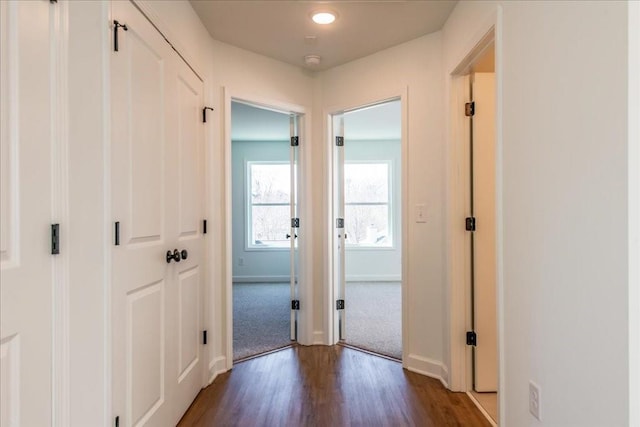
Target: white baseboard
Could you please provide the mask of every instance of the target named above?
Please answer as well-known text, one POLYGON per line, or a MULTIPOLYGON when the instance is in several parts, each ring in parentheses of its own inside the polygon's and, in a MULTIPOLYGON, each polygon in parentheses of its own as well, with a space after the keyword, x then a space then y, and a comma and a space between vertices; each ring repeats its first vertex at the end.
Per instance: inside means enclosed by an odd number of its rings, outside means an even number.
POLYGON ((226 357, 220 356, 210 361, 209 366, 209 377, 208 384, 212 383, 218 375, 227 371, 226 366, 226 357))
POLYGON ((312 345, 327 345, 326 341, 325 340, 325 335, 323 331, 314 331, 313 334, 313 338, 312 345))
POLYGON ((413 372, 437 379, 448 389, 448 370, 441 362, 437 361, 413 354, 410 354, 405 360, 407 369, 413 372))
POLYGON ((233 276, 232 280, 235 283, 279 283, 290 282, 290 275, 283 275, 281 276, 233 276))
POLYGON ((349 275, 345 277, 347 282, 397 282, 401 281, 401 275, 349 275))

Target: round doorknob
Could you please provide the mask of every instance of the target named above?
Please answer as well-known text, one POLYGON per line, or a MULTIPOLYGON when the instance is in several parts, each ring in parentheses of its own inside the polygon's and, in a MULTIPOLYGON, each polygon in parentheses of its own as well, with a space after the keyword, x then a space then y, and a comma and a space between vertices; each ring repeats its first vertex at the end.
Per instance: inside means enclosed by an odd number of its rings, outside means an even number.
POLYGON ((188 257, 188 253, 186 249, 184 249, 180 252, 181 258, 182 260, 186 260, 188 257))

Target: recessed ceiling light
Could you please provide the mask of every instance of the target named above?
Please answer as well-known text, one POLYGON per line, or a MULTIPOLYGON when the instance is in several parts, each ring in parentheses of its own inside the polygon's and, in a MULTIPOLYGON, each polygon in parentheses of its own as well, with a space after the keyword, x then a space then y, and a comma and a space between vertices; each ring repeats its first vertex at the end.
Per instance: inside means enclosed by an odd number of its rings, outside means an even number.
POLYGON ((312 20, 316 23, 321 25, 325 25, 330 24, 334 22, 336 18, 336 14, 332 12, 326 11, 320 11, 318 12, 314 12, 312 16, 312 20))

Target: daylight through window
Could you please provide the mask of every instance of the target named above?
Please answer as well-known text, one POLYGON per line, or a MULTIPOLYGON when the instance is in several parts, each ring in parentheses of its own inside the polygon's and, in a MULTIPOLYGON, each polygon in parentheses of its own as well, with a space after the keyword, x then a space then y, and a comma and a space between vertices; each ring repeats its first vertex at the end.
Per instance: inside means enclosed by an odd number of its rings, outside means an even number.
POLYGON ((290 233, 290 166, 288 162, 248 162, 247 170, 249 187, 248 204, 248 247, 253 248, 288 248, 290 243, 286 236, 290 233))
POLYGON ((345 231, 348 237, 347 246, 368 247, 389 247, 393 246, 391 231, 390 200, 389 182, 390 174, 390 163, 372 162, 370 163, 345 163, 344 174, 345 196, 345 231))

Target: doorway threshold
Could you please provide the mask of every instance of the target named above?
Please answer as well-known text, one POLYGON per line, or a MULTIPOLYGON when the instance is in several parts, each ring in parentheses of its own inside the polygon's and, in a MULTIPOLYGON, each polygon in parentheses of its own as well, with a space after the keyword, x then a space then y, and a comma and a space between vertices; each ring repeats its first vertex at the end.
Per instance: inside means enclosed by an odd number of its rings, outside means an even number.
POLYGON ((402 363, 402 360, 397 358, 379 353, 353 345, 350 344, 343 341, 341 341, 336 344, 350 349, 351 349, 364 353, 375 356, 392 361, 400 363, 402 363))
POLYGON ((233 365, 244 362, 260 357, 275 353, 284 350, 296 347, 298 343, 294 341, 292 343, 273 349, 263 352, 244 357, 233 361, 233 365))

